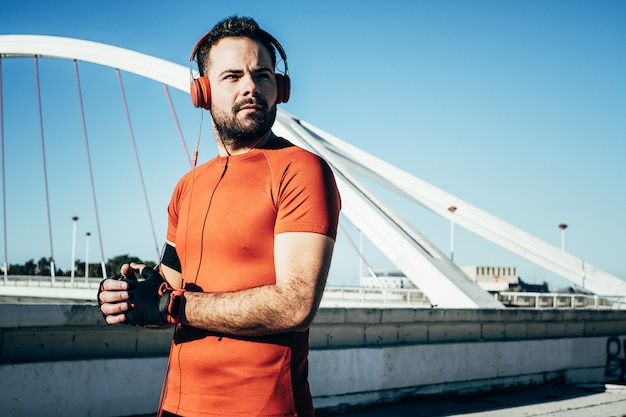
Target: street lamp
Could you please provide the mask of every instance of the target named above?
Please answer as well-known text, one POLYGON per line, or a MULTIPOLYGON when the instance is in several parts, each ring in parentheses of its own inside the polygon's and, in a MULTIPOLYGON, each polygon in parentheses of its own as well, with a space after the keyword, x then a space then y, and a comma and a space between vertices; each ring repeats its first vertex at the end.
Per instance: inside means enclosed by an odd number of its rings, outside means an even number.
POLYGON ((567 224, 563 223, 562 223, 558 225, 559 229, 561 229, 561 266, 564 271, 565 268, 565 230, 568 226, 567 224))
POLYGON ((85 260, 85 280, 86 284, 88 282, 89 270, 89 238, 91 234, 90 232, 86 232, 86 241, 85 260))
POLYGON ((568 224, 562 223, 557 226, 561 229, 561 250, 563 254, 565 251, 565 229, 569 226, 567 225, 568 224))
POLYGON ((72 247, 71 268, 71 281, 72 285, 74 283, 75 273, 75 257, 76 235, 76 228, 77 220, 79 219, 77 215, 72 217, 73 223, 73 230, 72 247))
POLYGON ((51 255, 50 260, 50 264, 51 280, 53 284, 55 281, 55 271, 56 269, 54 259, 51 255))
POLYGON ((448 206, 448 211, 452 214, 450 217, 450 259, 453 263, 454 259, 454 220, 452 215, 456 212, 457 208, 456 206, 450 206, 449 208, 448 206))

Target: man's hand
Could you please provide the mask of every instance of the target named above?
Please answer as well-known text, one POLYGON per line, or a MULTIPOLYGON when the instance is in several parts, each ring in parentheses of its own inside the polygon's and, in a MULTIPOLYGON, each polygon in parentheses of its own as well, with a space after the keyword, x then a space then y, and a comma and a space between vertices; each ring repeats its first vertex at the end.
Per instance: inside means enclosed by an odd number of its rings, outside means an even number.
POLYGON ((129 266, 125 264, 121 269, 122 274, 114 279, 107 279, 102 281, 98 297, 101 310, 108 324, 122 323, 143 326, 157 326, 178 323, 183 299, 183 290, 173 290, 156 270, 141 265, 133 264, 129 266), (138 270, 145 279, 138 282, 134 275, 133 270, 138 270))
MULTIPOLYGON (((128 283, 114 278, 108 278, 101 281, 98 292, 98 302, 102 313, 108 325, 124 323, 126 320, 126 313, 130 307, 127 301, 129 298, 128 287, 128 283)), ((120 272, 124 275, 132 275, 134 278, 134 273, 129 264, 124 264, 121 268, 120 272)), ((138 268, 144 265, 133 265, 138 268)))

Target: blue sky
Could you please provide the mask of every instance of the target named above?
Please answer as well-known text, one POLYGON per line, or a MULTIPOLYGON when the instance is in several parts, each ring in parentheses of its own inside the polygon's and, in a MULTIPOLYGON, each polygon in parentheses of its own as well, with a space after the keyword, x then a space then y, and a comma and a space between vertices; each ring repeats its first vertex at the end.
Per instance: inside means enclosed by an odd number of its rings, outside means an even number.
MULTIPOLYGON (((559 223, 568 223, 565 250, 599 268, 626 279, 625 253, 626 153, 626 1, 374 1, 259 2, 255 1, 185 3, 170 1, 30 1, 0 2, 0 34, 33 34, 72 37, 116 45, 185 65, 196 41, 219 19, 235 14, 252 16, 281 42, 287 53, 293 91, 285 110, 550 243, 561 246, 559 223)), ((127 253, 148 259, 156 256, 115 72, 109 68, 79 64, 105 258, 127 253)), ((72 62, 42 59, 39 63, 54 252, 58 267, 69 269, 72 237, 72 216, 78 215, 76 257, 85 260, 86 232, 91 232, 89 260, 101 260, 72 62)), ((2 59, 7 187, 8 256, 10 264, 50 255, 33 59, 2 59)), ((166 223, 165 206, 176 181, 188 167, 162 87, 127 73, 122 76, 159 243, 164 238, 166 223)), ((458 228, 455 232, 455 259, 459 265, 513 265, 527 282, 560 282, 549 273, 458 228)), ((407 204, 398 209, 446 253, 449 246, 449 224, 407 204)), ((358 259, 340 234, 330 283, 357 283, 358 259)), ((184 93, 170 90, 189 148, 195 145, 200 117, 184 93)), ((200 162, 212 157, 216 151, 205 117, 200 162)), ((391 268, 367 241, 363 250, 374 267, 391 268)))

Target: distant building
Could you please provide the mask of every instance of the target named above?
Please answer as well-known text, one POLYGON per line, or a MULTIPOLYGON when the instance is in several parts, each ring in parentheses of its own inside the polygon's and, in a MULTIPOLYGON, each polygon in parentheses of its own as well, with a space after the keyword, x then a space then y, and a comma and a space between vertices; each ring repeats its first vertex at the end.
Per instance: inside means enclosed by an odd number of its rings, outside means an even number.
POLYGON ((508 291, 519 284, 516 267, 488 266, 465 266, 460 268, 471 280, 475 282, 483 289, 490 292, 508 291))
MULTIPOLYGON (((460 268, 471 280, 475 282, 484 290, 490 292, 513 291, 530 291, 517 275, 517 271, 516 267, 493 266, 466 266, 460 268), (525 289, 520 289, 521 285, 525 289)), ((360 277, 360 286, 364 288, 413 289, 417 288, 413 282, 400 270, 379 270, 375 272, 376 276, 369 275, 360 277)))
POLYGON ((369 275, 360 277, 360 286, 364 288, 384 288, 397 289, 395 288, 413 289, 417 288, 410 279, 406 277, 402 271, 398 270, 380 270, 375 272, 376 276, 369 275))

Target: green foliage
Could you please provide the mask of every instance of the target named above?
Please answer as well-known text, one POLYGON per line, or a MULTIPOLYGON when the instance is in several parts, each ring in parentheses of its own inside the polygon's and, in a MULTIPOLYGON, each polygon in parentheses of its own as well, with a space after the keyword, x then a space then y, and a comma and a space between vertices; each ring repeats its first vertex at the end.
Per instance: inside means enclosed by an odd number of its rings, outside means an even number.
POLYGON ((36 275, 37 269, 37 265, 34 260, 35 259, 31 259, 27 261, 22 265, 16 264, 9 264, 9 273, 13 275, 36 275))
POLYGON ((119 255, 113 258, 109 259, 106 265, 107 273, 110 277, 114 276, 119 274, 120 268, 123 264, 132 262, 141 264, 145 264, 150 267, 152 267, 156 264, 153 262, 143 261, 136 257, 132 257, 126 254, 124 255, 119 255))
MULTIPOLYGON (((9 264, 9 269, 8 273, 11 275, 35 275, 50 276, 50 258, 41 257, 39 261, 35 262, 33 258, 22 264, 9 264)), ((108 277, 112 277, 118 274, 121 266, 126 263, 133 263, 145 264, 150 267, 154 267, 155 263, 150 261, 144 261, 139 258, 126 255, 119 255, 108 260, 105 265, 108 277)), ((100 263, 91 263, 88 265, 89 271, 88 277, 102 277, 102 268, 100 263)), ((76 260, 75 265, 75 277, 85 277, 85 261, 76 260)), ((55 267, 55 276, 71 276, 71 271, 64 271, 55 267)))

